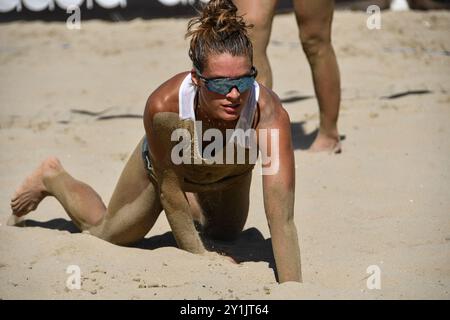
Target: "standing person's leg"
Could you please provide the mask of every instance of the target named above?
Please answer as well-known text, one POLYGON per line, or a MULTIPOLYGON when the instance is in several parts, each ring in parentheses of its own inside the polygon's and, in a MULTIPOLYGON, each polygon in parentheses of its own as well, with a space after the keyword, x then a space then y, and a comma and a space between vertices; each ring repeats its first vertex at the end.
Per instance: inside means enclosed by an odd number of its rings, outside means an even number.
POLYGON ((310 149, 312 151, 329 151, 340 152, 340 144, 337 124, 339 112, 341 94, 340 83, 340 76, 337 61, 331 40, 331 28, 333 16, 334 4, 334 0, 294 0, 294 7, 302 46, 309 62, 311 68, 315 91, 319 105, 320 115, 320 127, 318 135, 310 149))
POLYGON ((129 244, 142 239, 154 224, 162 209, 160 202, 158 190, 155 182, 150 179, 145 169, 141 153, 142 140, 136 148, 127 163, 120 177, 107 209, 98 194, 88 185, 73 178, 62 166, 58 159, 51 157, 44 161, 25 181, 19 188, 11 201, 11 207, 15 216, 22 216, 35 209, 45 196, 53 196, 59 201, 78 228, 83 231, 87 231, 93 235, 116 244, 129 244))
POLYGON ((267 54, 267 48, 269 43, 273 18, 275 12, 275 8, 278 0, 232 0, 238 9, 240 15, 243 15, 246 23, 253 24, 253 28, 248 31, 254 48, 254 64, 258 71, 258 75, 257 80, 265 86, 271 89, 273 84, 272 77, 272 73, 269 60, 267 54))

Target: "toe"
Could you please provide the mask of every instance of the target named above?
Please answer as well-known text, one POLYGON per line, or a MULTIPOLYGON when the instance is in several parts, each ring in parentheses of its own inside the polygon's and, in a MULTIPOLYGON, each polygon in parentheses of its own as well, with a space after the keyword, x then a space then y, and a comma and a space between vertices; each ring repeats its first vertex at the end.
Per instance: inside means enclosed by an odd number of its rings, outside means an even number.
POLYGON ((20 203, 20 204, 13 208, 13 214, 20 217, 26 213, 27 204, 25 203, 20 203))
POLYGON ((15 226, 21 222, 22 220, 21 218, 15 215, 11 215, 8 219, 7 221, 7 225, 10 226, 15 226))
POLYGON ((17 201, 15 202, 11 202, 10 205, 11 209, 16 210, 18 209, 21 204, 21 203, 17 201))

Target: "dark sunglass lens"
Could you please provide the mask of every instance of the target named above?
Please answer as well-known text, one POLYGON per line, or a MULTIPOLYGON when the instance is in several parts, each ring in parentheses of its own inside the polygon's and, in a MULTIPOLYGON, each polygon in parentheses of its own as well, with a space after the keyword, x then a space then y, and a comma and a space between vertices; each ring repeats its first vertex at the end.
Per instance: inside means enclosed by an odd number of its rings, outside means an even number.
POLYGON ((251 77, 241 78, 239 85, 238 86, 238 90, 242 93, 246 91, 251 88, 254 82, 254 79, 251 77))
POLYGON ((217 83, 213 81, 209 81, 206 86, 209 91, 223 95, 226 95, 232 89, 227 86, 223 84, 217 83))
POLYGON ((206 86, 208 90, 220 94, 227 95, 235 86, 239 92, 242 93, 248 90, 253 85, 254 81, 254 77, 250 76, 246 76, 241 78, 235 79, 210 79, 206 82, 206 86))

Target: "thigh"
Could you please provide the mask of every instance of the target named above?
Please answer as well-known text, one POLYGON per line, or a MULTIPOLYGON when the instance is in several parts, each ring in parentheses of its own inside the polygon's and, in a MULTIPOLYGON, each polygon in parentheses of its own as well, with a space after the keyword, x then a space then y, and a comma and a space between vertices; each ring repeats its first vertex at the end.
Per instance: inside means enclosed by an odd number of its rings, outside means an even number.
POLYGON ((278 0, 233 0, 233 4, 234 3, 238 9, 238 14, 243 15, 246 20, 252 23, 260 21, 264 22, 273 18, 278 0))
POLYGON ((330 41, 331 39, 331 25, 333 17, 334 5, 334 0, 294 0, 294 9, 302 40, 308 40, 308 38, 319 38, 323 40, 330 41))
POLYGON ((257 39, 252 39, 266 44, 269 40, 271 29, 272 21, 275 11, 278 0, 233 0, 234 3, 238 9, 238 14, 243 15, 246 22, 255 26, 249 30, 252 37, 253 38, 257 37, 257 39))
POLYGON ((131 155, 122 172, 114 191, 108 206, 106 215, 101 225, 98 226, 95 231, 99 233, 101 238, 116 244, 128 244, 141 240, 154 224, 163 208, 160 201, 157 183, 154 179, 149 178, 141 152, 142 144, 143 140, 141 140, 131 155))
POLYGON ((202 210, 204 221, 203 231, 205 235, 211 238, 221 240, 232 240, 236 238, 243 229, 248 216, 249 204, 249 198, 251 179, 251 172, 241 180, 242 181, 225 190, 218 192, 199 193, 196 195, 198 203, 202 210))

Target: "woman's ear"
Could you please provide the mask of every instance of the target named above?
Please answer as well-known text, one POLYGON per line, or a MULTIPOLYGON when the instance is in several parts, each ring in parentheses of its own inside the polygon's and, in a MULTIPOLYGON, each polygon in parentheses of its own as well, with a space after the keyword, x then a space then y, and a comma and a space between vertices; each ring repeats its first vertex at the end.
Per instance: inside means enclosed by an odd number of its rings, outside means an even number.
POLYGON ((197 73, 194 67, 191 71, 191 75, 192 81, 194 84, 194 85, 198 87, 200 84, 200 80, 197 75, 197 73))

